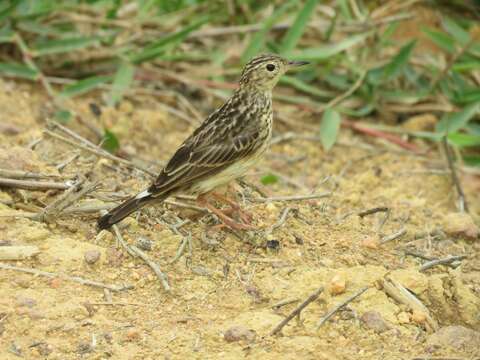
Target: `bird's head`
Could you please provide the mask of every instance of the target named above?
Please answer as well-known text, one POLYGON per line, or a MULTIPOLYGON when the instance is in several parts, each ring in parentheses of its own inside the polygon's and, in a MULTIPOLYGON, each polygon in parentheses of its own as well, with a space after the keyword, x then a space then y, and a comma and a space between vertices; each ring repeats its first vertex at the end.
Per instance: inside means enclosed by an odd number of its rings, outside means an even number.
POLYGON ((252 87, 264 91, 272 90, 277 83, 281 76, 291 68, 308 64, 308 62, 300 61, 289 61, 277 55, 271 54, 264 54, 256 57, 249 61, 245 66, 240 79, 240 87, 252 87))

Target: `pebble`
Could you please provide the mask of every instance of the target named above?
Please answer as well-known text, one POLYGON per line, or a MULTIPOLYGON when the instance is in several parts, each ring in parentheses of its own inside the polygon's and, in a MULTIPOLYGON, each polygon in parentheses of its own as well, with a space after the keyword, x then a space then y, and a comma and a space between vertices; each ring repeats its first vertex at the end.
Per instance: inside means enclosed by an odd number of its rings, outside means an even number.
POLYGON ((432 350, 438 348, 449 346, 458 350, 464 349, 465 350, 478 348, 480 341, 480 332, 458 325, 448 326, 440 328, 438 331, 428 337, 426 342, 427 348, 432 350))
POLYGON ((87 264, 92 265, 96 263, 100 258, 101 254, 100 251, 96 250, 89 250, 84 253, 84 259, 87 264))
POLYGON ((333 295, 338 295, 344 293, 346 288, 346 281, 344 276, 340 274, 337 274, 331 279, 330 284, 330 293, 333 295))
POLYGON ((130 341, 135 341, 139 340, 141 336, 139 331, 137 329, 133 328, 129 329, 128 330, 126 333, 126 340, 132 342, 130 341))
POLYGON ((247 328, 244 326, 238 325, 240 326, 234 326, 230 328, 224 333, 224 337, 225 341, 230 342, 235 342, 243 340, 244 341, 248 342, 252 342, 255 340, 256 336, 256 332, 247 328))
POLYGON ((445 232, 450 235, 459 237, 463 237, 472 240, 476 240, 480 235, 480 229, 474 222, 472 218, 469 214, 465 213, 450 213, 444 218, 444 222, 443 227, 445 232))
POLYGON ((368 328, 373 330, 378 333, 381 333, 386 331, 390 329, 391 328, 388 323, 384 320, 380 313, 376 311, 367 311, 362 315, 360 319, 364 325, 368 328))
POLYGON ((379 245, 379 242, 375 237, 371 236, 369 237, 367 237, 362 240, 362 246, 369 249, 378 249, 379 245))
POLYGON ((408 313, 404 312, 400 312, 397 316, 398 322, 401 324, 406 324, 410 323, 410 317, 408 313))
POLYGON ((138 238, 137 243, 138 248, 142 249, 140 250, 148 251, 152 250, 152 241, 146 237, 142 236, 138 238))
POLYGON ((418 311, 414 311, 411 317, 411 320, 415 323, 419 324, 423 324, 425 323, 427 318, 426 316, 427 315, 422 312, 418 311))

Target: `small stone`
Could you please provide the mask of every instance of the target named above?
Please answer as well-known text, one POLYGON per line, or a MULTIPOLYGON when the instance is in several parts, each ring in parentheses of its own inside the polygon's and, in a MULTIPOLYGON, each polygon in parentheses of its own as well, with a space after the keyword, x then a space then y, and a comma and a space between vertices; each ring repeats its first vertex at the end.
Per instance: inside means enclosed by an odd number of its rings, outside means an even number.
POLYGON ((77 349, 77 353, 82 354, 90 353, 93 352, 94 349, 93 348, 89 342, 82 342, 78 344, 77 349))
POLYGON ((330 282, 330 293, 333 295, 338 295, 344 293, 346 288, 346 281, 344 276, 339 274, 336 274, 332 279, 330 282))
POLYGON ((449 326, 443 327, 433 334, 429 336, 426 342, 428 348, 442 347, 449 346, 458 350, 464 349, 465 350, 471 349, 478 348, 480 341, 480 332, 475 331, 465 327, 457 325, 453 326, 449 326))
POLYGON ((84 259, 87 264, 92 265, 96 263, 100 258, 101 254, 100 251, 96 250, 89 250, 84 253, 84 259))
POLYGON ((225 341, 230 342, 235 342, 243 340, 244 341, 249 342, 249 343, 254 341, 256 337, 256 332, 245 327, 240 325, 241 326, 234 326, 230 328, 224 333, 224 337, 225 341))
POLYGON ((107 250, 106 255, 109 265, 116 267, 118 267, 123 263, 124 257, 124 256, 121 250, 117 249, 114 247, 109 247, 107 250))
POLYGON ((36 347, 38 351, 41 356, 47 356, 53 352, 53 348, 50 344, 43 342, 36 347))
POLYGON ((443 225, 444 231, 448 234, 452 236, 459 237, 463 237, 467 239, 474 240, 478 239, 480 233, 480 229, 474 222, 472 218, 469 214, 465 213, 450 213, 444 218, 443 225))
POLYGON ((146 237, 142 236, 138 238, 137 243, 138 248, 145 251, 151 251, 152 247, 152 241, 146 237))
POLYGON ((31 309, 33 310, 29 310, 27 313, 30 318, 30 319, 34 320, 38 320, 43 319, 45 318, 45 314, 42 312, 37 310, 31 309))
POLYGON ((400 312, 397 316, 398 322, 401 324, 406 324, 410 323, 410 317, 408 313, 404 312, 400 312))
POLYGON ((50 287, 56 289, 58 289, 62 284, 62 279, 58 278, 54 278, 50 280, 50 287))
POLYGON ((379 240, 372 236, 371 236, 364 238, 362 241, 362 246, 369 249, 378 249, 379 245, 379 240))
POLYGON ((140 332, 136 329, 134 328, 130 328, 132 329, 128 329, 128 330, 126 333, 126 341, 130 341, 130 342, 139 340, 141 336, 140 332))
POLYGON ((438 121, 437 117, 435 115, 426 113, 428 114, 424 114, 418 115, 411 117, 403 123, 402 127, 408 130, 417 132, 420 131, 430 131, 434 130, 435 126, 438 121))
POLYGON ((418 311, 413 311, 413 313, 411 316, 411 320, 415 323, 419 324, 423 324, 425 323, 427 318, 425 313, 418 311))
POLYGON ((364 324, 367 328, 371 329, 378 333, 381 333, 386 331, 390 329, 391 328, 387 322, 383 319, 379 312, 375 311, 367 311, 362 315, 360 319, 364 324))

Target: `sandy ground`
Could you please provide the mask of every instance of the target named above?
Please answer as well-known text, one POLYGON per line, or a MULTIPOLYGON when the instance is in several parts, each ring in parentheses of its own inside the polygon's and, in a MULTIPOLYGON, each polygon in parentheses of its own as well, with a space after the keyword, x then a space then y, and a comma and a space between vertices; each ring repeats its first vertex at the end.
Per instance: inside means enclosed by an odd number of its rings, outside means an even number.
MULTIPOLYGON (((263 230, 235 235, 226 230, 211 229, 218 222, 210 215, 170 205, 151 207, 124 222, 120 229, 127 243, 149 242, 153 249, 144 252, 164 270, 172 290, 168 294, 147 264, 118 248, 113 233, 95 230, 96 214, 66 214, 44 223, 21 217, 38 211, 62 195, 63 191, 31 191, 0 188, 0 245, 34 245, 41 251, 36 257, 19 261, 4 261, 0 263, 55 273, 53 279, 0 268, 0 354, 2 359, 82 359, 238 359, 415 359, 472 359, 480 357, 480 276, 478 215, 480 211, 479 177, 462 173, 461 178, 471 210, 471 216, 457 213, 450 179, 435 146, 419 143, 423 149, 432 146, 427 156, 418 156, 371 138, 364 138, 343 130, 339 144, 326 154, 317 141, 291 140, 275 144, 264 161, 244 178, 270 196, 332 192, 330 197, 290 202, 253 202, 262 196, 250 187, 235 186, 233 194, 263 230), (269 335, 273 328, 322 285, 325 290, 276 336, 269 335), (404 287, 422 304, 413 308, 386 291, 386 279, 404 287), (60 275, 76 276, 112 285, 133 285, 132 289, 114 292, 69 281, 60 275), (420 266, 429 260, 419 258, 443 258, 453 255, 467 255, 452 267, 440 265, 420 273, 420 266), (364 287, 369 288, 316 330, 318 321, 331 309, 364 287), (276 172, 279 182, 263 187, 260 177, 276 172), (361 217, 359 211, 386 206, 390 213, 379 212, 361 217), (179 260, 172 262, 181 243, 187 244, 179 260), (381 240, 401 231, 405 234, 382 244, 381 240), (276 224, 288 208, 284 223, 277 228, 276 224), (280 307, 274 305, 288 300, 293 301, 280 307), (190 221, 177 229, 184 219, 190 221)), ((74 206, 107 205, 148 185, 149 177, 42 135, 51 108, 42 92, 20 83, 1 81, 0 168, 60 175, 69 178, 82 174, 90 181, 100 181, 99 188, 74 206), (56 166, 79 152, 80 156, 59 172, 56 166), (35 139, 44 139, 29 149, 35 139)), ((193 126, 168 116, 156 106, 158 99, 143 97, 121 103, 117 109, 101 108, 101 116, 95 117, 88 106, 96 97, 77 99, 69 105, 91 123, 109 125, 121 141, 121 155, 148 164, 157 171, 193 126)), ((97 141, 87 127, 73 120, 68 126, 93 141, 97 141)), ((302 118, 295 121, 311 125, 314 119, 302 118)), ((289 129, 277 125, 276 136, 289 129)))

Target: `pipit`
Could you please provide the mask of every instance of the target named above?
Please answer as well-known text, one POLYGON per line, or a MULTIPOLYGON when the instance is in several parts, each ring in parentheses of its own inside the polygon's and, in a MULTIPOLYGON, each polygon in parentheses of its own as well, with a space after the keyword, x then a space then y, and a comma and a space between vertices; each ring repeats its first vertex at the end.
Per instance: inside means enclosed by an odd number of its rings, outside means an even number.
POLYGON ((207 194, 216 188, 241 176, 259 161, 269 146, 272 132, 272 90, 282 75, 290 68, 308 64, 302 61, 289 61, 279 56, 267 54, 256 57, 247 63, 241 75, 238 87, 234 93, 225 103, 206 118, 203 122, 181 145, 150 187, 116 207, 98 220, 98 229, 107 229, 147 204, 162 201, 173 194, 186 193, 197 195, 197 202, 216 215, 225 225, 235 229, 252 229, 250 225, 237 222, 207 201, 207 194))

